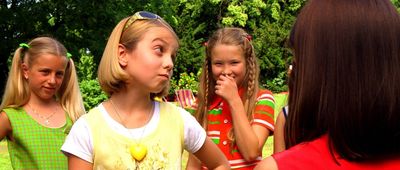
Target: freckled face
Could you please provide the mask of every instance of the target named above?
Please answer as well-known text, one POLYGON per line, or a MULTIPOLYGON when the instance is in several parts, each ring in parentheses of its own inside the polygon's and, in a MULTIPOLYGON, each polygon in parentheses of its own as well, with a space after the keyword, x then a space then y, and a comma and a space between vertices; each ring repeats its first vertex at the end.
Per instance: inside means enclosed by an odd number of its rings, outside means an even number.
POLYGON ((36 97, 42 100, 48 100, 52 99, 59 89, 63 81, 65 71, 67 64, 65 57, 58 56, 51 54, 42 54, 36 58, 30 65, 23 63, 24 77, 27 78, 28 84, 31 91, 31 97, 36 97))
POLYGON ((245 66, 245 59, 243 55, 243 52, 240 46, 220 44, 217 44, 212 51, 211 54, 212 55, 211 60, 212 71, 214 80, 218 80, 219 76, 223 75, 228 76, 230 76, 235 79, 237 86, 240 86, 242 83, 246 73, 245 66))
POLYGON ((175 36, 171 32, 170 30, 164 27, 152 27, 144 34, 142 40, 139 41, 136 47, 132 52, 127 54, 128 56, 129 54, 127 67, 125 69, 132 78, 133 84, 140 86, 145 89, 152 93, 158 93, 167 86, 172 74, 174 64, 173 62, 175 58, 177 52, 178 46, 178 42, 175 36))

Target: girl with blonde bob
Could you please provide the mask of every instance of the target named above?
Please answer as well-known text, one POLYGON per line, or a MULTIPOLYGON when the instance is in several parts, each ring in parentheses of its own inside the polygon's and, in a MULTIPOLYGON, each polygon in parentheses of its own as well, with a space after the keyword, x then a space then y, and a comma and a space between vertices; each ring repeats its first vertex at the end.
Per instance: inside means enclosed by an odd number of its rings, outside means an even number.
POLYGON ((62 149, 68 156, 70 169, 113 169, 117 170, 136 169, 182 169, 182 153, 184 149, 194 154, 204 161, 209 169, 228 169, 227 160, 207 136, 202 128, 190 114, 183 109, 166 102, 154 101, 155 96, 161 98, 167 94, 175 58, 179 45, 177 36, 169 24, 156 14, 144 11, 140 11, 131 16, 120 21, 111 33, 98 69, 98 78, 101 86, 110 98, 91 110, 74 125, 62 149))

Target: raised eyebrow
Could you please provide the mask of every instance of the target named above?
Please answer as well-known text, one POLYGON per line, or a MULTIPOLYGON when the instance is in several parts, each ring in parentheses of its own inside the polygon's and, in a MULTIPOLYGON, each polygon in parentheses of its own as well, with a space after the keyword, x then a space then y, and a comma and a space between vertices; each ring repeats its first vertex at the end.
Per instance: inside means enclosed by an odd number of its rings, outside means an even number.
MULTIPOLYGON (((161 38, 155 38, 152 42, 160 41, 164 44, 162 45, 166 45, 170 46, 168 42, 161 38)), ((177 52, 179 48, 179 46, 177 47, 173 47, 172 51, 175 53, 177 53, 177 52)))
POLYGON ((40 68, 37 70, 42 71, 51 71, 51 69, 49 68, 40 68))
POLYGON ((160 41, 164 44, 168 44, 166 41, 160 38, 155 38, 152 42, 160 41))

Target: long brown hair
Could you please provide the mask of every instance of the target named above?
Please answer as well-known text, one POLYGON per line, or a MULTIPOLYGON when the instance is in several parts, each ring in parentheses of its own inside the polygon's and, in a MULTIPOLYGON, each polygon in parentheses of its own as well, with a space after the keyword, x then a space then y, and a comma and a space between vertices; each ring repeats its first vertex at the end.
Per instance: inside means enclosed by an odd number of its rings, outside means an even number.
POLYGON ((294 64, 290 79, 289 114, 285 133, 288 146, 290 147, 305 141, 313 140, 324 134, 328 134, 330 141, 330 148, 336 152, 344 159, 359 161, 373 159, 379 159, 387 156, 400 154, 400 66, 400 16, 389 0, 310 0, 304 7, 299 15, 291 33, 290 39, 294 52, 294 64))
MULTIPOLYGON (((212 76, 211 60, 212 56, 212 51, 216 45, 224 44, 225 45, 231 45, 240 46, 240 47, 244 53, 244 57, 246 62, 246 73, 241 87, 245 89, 245 94, 242 99, 244 102, 244 107, 247 114, 248 119, 252 120, 253 113, 255 105, 257 95, 259 88, 259 84, 258 80, 259 76, 259 68, 256 56, 255 55, 254 49, 250 41, 249 34, 240 28, 221 28, 216 31, 209 39, 207 43, 206 50, 206 57, 202 67, 202 71, 200 79, 200 88, 198 94, 198 108, 195 115, 200 124, 206 129, 208 122, 207 118, 208 108, 212 100, 215 96, 215 87, 216 83, 212 76)), ((229 133, 229 139, 234 141, 233 129, 231 129, 229 133)))

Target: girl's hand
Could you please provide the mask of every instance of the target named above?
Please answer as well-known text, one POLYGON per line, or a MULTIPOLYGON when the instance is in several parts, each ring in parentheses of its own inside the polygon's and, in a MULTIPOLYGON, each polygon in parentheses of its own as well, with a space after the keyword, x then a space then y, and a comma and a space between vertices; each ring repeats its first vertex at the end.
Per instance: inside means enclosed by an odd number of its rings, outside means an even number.
POLYGON ((238 92, 238 90, 236 82, 234 78, 228 75, 223 75, 221 74, 216 82, 215 91, 216 94, 220 96, 225 100, 231 99, 235 97, 239 97, 237 90, 238 92))

